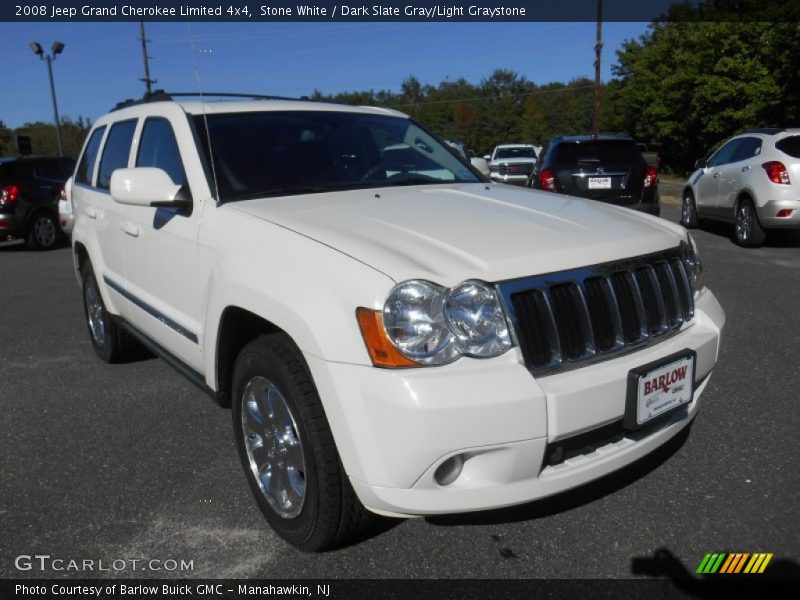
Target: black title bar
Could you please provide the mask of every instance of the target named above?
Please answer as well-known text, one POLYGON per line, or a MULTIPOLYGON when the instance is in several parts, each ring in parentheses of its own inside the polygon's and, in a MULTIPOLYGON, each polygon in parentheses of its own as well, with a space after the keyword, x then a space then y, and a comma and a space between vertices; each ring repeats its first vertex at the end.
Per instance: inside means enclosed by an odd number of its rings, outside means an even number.
POLYGON ((800 0, 712 0, 694 1, 678 0, 491 0, 366 0, 362 3, 358 0, 310 0, 306 2, 286 0, 61 0, 45 2, 18 0, 0 5, 0 20, 25 22, 114 21, 160 21, 301 22, 305 21, 368 22, 406 21, 427 22, 481 21, 486 22, 576 22, 596 21, 599 7, 602 3, 602 21, 612 22, 691 21, 800 21, 800 0))

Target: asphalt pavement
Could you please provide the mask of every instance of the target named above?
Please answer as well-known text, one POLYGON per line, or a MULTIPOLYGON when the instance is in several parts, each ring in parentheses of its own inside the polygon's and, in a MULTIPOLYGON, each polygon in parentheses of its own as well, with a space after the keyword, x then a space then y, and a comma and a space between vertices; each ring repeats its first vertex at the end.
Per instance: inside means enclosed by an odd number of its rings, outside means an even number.
MULTIPOLYGON (((730 227, 696 232, 704 265, 703 280, 715 293, 728 315, 719 362, 702 399, 702 409, 688 435, 634 466, 581 489, 549 499, 499 511, 423 519, 388 521, 368 539, 342 550, 317 555, 296 551, 273 534, 259 513, 242 474, 232 438, 230 411, 220 408, 162 361, 154 358, 110 367, 96 358, 88 338, 68 247, 37 254, 17 245, 0 250, 0 577, 130 577, 497 578, 591 578, 667 576, 693 573, 707 551, 774 552, 771 570, 797 575, 800 556, 800 391, 800 235, 779 236, 762 249, 744 250, 730 242, 730 227), (67 560, 125 561, 123 568, 105 571, 19 570, 17 557, 38 554, 67 560), (161 570, 130 564, 130 559, 156 559, 161 570), (191 569, 174 568, 170 560, 191 562, 191 569)), ((679 209, 665 205, 664 216, 676 222, 679 209)))

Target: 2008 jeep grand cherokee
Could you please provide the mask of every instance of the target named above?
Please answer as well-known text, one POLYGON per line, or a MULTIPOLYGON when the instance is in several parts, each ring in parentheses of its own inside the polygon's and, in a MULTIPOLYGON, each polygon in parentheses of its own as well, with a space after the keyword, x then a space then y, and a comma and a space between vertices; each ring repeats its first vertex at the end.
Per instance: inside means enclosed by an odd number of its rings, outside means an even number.
POLYGON ((700 265, 693 242, 682 227, 629 210, 570 197, 491 184, 418 124, 396 111, 295 101, 179 102, 166 98, 113 110, 95 123, 79 161, 71 192, 75 206, 74 251, 92 344, 103 361, 120 362, 138 343, 150 348, 224 405, 232 405, 234 433, 245 473, 260 508, 277 533, 299 548, 315 550, 341 545, 358 534, 371 513, 406 516, 473 511, 523 503, 574 487, 616 470, 652 451, 691 423, 716 360, 724 314, 712 293, 700 284, 700 265))

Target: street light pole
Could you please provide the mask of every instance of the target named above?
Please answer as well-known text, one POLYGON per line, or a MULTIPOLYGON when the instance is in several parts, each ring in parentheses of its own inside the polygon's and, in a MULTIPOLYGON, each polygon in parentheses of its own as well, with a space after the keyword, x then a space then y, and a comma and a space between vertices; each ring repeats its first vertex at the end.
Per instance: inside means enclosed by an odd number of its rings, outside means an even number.
POLYGON ((58 111, 52 67, 52 61, 64 50, 64 44, 57 41, 52 44, 51 50, 52 54, 45 54, 40 44, 34 41, 30 45, 31 49, 43 60, 47 63, 48 73, 54 114, 56 129, 56 133, 59 156, 64 156, 60 127, 60 121, 58 111))

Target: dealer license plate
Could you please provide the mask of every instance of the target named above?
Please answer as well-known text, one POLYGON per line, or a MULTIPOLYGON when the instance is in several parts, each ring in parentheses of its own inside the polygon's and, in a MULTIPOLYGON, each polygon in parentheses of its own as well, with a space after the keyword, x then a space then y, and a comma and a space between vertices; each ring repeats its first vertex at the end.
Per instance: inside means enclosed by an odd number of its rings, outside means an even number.
POLYGON ((694 389, 696 354, 693 350, 686 350, 633 370, 629 373, 626 412, 624 422, 626 428, 637 429, 654 419, 692 401, 694 389))
POLYGON ((588 189, 611 189, 611 177, 590 177, 588 180, 588 189))

